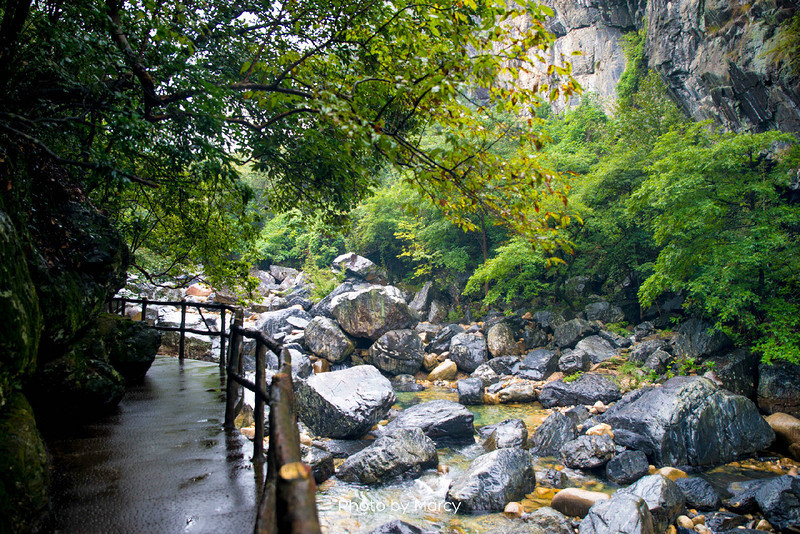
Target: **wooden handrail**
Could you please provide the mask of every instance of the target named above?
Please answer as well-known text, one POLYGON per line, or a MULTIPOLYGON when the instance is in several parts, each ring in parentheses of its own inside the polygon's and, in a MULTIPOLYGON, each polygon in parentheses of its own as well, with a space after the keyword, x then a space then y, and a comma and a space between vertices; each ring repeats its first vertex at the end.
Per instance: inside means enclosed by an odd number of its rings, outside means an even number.
POLYGON ((299 434, 293 406, 294 402, 290 352, 286 349, 281 352, 281 370, 273 376, 270 391, 270 445, 268 455, 268 470, 256 521, 255 534, 317 534, 321 532, 316 506, 316 485, 310 466, 302 462, 299 434))
POLYGON ((267 474, 257 512, 254 534, 317 534, 321 532, 316 507, 316 485, 310 466, 303 464, 295 412, 290 352, 275 340, 261 332, 243 328, 243 309, 232 305, 178 301, 156 301, 145 299, 131 299, 120 297, 109 301, 109 312, 124 314, 126 303, 142 304, 142 322, 146 319, 147 305, 167 305, 181 307, 181 327, 150 326, 158 330, 180 332, 179 356, 183 360, 186 332, 221 338, 220 368, 226 372, 226 402, 224 427, 229 430, 235 430, 236 407, 240 394, 238 386, 246 388, 255 394, 254 417, 256 421, 253 462, 259 464, 265 460, 263 444, 265 431, 264 420, 265 402, 270 404, 270 446, 266 456, 267 474), (190 306, 221 311, 222 324, 220 332, 204 331, 186 327, 186 309, 190 306), (243 354, 243 341, 245 337, 256 341, 256 382, 250 381, 242 376, 243 354), (273 376, 270 391, 266 392, 266 359, 267 349, 280 355, 280 370, 273 376), (226 334, 225 311, 232 311, 233 323, 226 334))

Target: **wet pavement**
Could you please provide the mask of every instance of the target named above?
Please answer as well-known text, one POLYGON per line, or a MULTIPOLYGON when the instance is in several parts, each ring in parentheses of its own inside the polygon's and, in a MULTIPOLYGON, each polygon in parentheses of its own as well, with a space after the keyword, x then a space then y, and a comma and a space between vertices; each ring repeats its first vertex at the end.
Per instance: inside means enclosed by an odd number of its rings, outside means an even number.
POLYGON ((53 459, 53 514, 51 530, 64 533, 105 533, 252 532, 255 520, 257 479, 262 475, 251 464, 252 446, 239 432, 226 433, 222 428, 224 417, 224 384, 217 365, 188 359, 181 365, 176 358, 158 356, 142 384, 129 389, 115 413, 47 441, 53 459))

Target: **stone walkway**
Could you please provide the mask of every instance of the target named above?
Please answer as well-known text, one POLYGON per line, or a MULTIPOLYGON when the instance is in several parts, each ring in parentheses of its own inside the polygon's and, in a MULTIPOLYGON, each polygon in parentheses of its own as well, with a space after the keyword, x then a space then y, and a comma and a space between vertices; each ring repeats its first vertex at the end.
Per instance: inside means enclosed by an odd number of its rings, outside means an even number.
POLYGON ((224 414, 224 389, 217 365, 187 359, 182 366, 176 358, 158 356, 142 384, 128 390, 116 413, 47 443, 53 456, 53 531, 65 533, 109 533, 252 532, 256 513, 256 479, 260 475, 251 462, 252 446, 239 432, 227 433, 222 429, 224 414))

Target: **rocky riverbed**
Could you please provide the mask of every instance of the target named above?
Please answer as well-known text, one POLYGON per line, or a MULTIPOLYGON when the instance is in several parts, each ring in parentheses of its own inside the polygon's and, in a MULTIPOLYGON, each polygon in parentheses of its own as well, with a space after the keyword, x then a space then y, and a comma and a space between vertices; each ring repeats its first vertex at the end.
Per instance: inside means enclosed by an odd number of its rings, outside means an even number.
MULTIPOLYGON (((380 271, 363 258, 346 254, 334 263, 349 277, 326 298, 312 304, 301 273, 276 270, 280 289, 268 288, 261 300, 278 309, 253 310, 246 324, 282 341, 292 354, 297 410, 305 456, 317 479, 321 522, 329 532, 475 532, 659 532, 800 531, 800 419, 800 365, 767 365, 701 320, 688 318, 672 331, 656 320, 622 328, 623 311, 599 298, 578 314, 539 309, 488 315, 483 320, 447 322, 430 284, 414 295, 384 284, 380 271), (397 519, 413 525, 383 525, 397 519)), ((245 412, 239 419, 245 433, 252 421, 245 412)), ((252 348, 245 346, 245 358, 252 371, 252 348)), ((271 355, 267 366, 274 368, 278 358, 271 355)))

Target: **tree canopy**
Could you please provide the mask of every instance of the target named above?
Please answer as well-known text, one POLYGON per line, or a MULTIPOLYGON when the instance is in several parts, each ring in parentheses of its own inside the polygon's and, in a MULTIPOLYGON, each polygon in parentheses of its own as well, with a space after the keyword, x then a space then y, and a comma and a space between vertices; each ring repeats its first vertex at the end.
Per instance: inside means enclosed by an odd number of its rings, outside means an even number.
POLYGON ((550 9, 531 2, 476 0, 431 3, 412 0, 304 0, 229 2, 218 0, 193 0, 171 3, 149 0, 5 1, 0 8, 0 142, 6 155, 25 142, 58 163, 79 172, 90 198, 118 219, 131 244, 154 250, 165 273, 182 263, 203 263, 209 274, 231 274, 222 267, 240 243, 247 246, 256 214, 245 209, 253 194, 239 182, 237 163, 248 162, 267 178, 266 197, 270 209, 320 213, 326 222, 335 222, 370 192, 378 166, 387 163, 406 169, 404 179, 435 202, 455 223, 470 228, 470 211, 490 212, 519 232, 548 247, 557 241, 558 210, 538 214, 542 195, 562 195, 536 154, 540 144, 536 135, 519 135, 519 126, 495 118, 501 113, 532 118, 538 104, 576 92, 568 64, 548 66, 544 56, 553 39, 542 24, 550 9), (522 149, 514 159, 500 157, 491 149, 499 140, 512 138, 522 149), (511 84, 521 71, 540 72, 542 83, 529 90, 511 84), (444 142, 434 147, 422 147, 418 133, 434 124, 444 142), (526 22, 506 32, 508 21, 522 17, 526 22))

